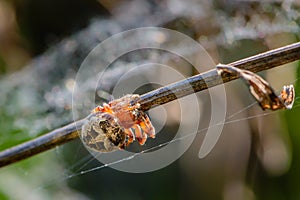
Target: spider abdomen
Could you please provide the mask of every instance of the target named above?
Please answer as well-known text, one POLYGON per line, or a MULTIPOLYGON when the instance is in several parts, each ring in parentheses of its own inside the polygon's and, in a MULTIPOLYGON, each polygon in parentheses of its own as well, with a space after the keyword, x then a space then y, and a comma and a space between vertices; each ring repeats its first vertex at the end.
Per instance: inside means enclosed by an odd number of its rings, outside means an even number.
POLYGON ((91 149, 95 151, 104 152, 108 152, 117 150, 124 147, 126 136, 125 132, 123 127, 119 125, 116 119, 112 116, 106 113, 92 113, 87 119, 87 123, 83 125, 81 133, 81 137, 85 144, 91 149))

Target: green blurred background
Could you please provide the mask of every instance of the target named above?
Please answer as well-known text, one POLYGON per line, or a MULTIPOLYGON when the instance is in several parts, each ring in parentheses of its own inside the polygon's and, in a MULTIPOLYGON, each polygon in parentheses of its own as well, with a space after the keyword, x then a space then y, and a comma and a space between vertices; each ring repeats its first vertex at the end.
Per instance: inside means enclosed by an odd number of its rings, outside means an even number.
MULTIPOLYGON (((184 33, 199 42, 208 52, 215 62, 227 63, 295 42, 299 40, 300 1, 289 1, 215 0, 211 1, 191 0, 187 1, 173 0, 152 1, 136 0, 125 1, 115 0, 0 0, 0 144, 1 150, 31 139, 72 121, 72 92, 76 73, 82 61, 92 48, 102 41, 119 32, 139 27, 154 26, 164 27, 184 33)), ((107 167, 80 175, 80 172, 101 165, 98 161, 92 159, 79 140, 73 141, 67 144, 10 166, 0 169, 0 199, 164 199, 300 199, 299 185, 300 181, 300 129, 298 125, 300 117, 299 101, 300 71, 299 62, 295 62, 261 73, 278 92, 283 84, 294 84, 296 88, 296 97, 294 108, 288 111, 278 111, 264 115, 257 104, 250 107, 255 101, 251 96, 243 83, 239 80, 226 84, 228 108, 228 116, 247 108, 232 119, 238 121, 226 124, 218 143, 211 153, 202 160, 197 157, 204 135, 198 134, 193 144, 181 158, 170 165, 158 171, 141 174, 124 173, 107 167)), ((188 77, 196 73, 188 64, 184 69, 182 62, 167 56, 166 64, 179 67, 188 77)), ((146 60, 150 57, 160 56, 160 53, 149 51, 138 57, 128 55, 124 60, 129 65, 140 59, 146 60)), ((160 135, 169 133, 177 126, 175 118, 160 135)), ((208 126, 206 122, 200 122, 200 129, 208 126)))

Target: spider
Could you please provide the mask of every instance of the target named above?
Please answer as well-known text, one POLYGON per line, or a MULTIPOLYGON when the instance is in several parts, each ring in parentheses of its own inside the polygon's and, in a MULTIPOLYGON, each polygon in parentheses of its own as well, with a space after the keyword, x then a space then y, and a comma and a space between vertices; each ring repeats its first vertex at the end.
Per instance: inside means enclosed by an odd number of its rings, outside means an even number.
POLYGON ((113 151, 119 149, 123 149, 130 144, 136 139, 140 145, 144 145, 148 137, 155 138, 155 130, 147 114, 142 111, 139 103, 137 102, 140 100, 140 96, 136 94, 130 94, 118 99, 103 104, 103 106, 98 106, 93 110, 91 114, 87 119, 87 123, 83 125, 81 134, 82 138, 86 145, 94 150, 102 152, 106 152, 113 151))

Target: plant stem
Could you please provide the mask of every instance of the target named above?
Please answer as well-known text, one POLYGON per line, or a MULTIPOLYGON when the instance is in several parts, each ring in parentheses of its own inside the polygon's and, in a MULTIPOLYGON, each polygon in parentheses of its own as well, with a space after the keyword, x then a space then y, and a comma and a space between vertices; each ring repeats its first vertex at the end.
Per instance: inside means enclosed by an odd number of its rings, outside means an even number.
MULTIPOLYGON (((141 95, 140 105, 141 103, 142 110, 146 111, 154 107, 170 102, 174 100, 191 94, 195 92, 201 91, 206 89, 238 78, 237 76, 224 73, 220 79, 216 69, 214 69, 191 77, 186 79, 166 86, 141 95), (193 90, 189 89, 193 87, 193 90)), ((0 167, 8 165, 53 148, 56 146, 63 144, 79 137, 78 134, 85 120, 83 119, 54 130, 32 140, 0 152, 0 167)), ((281 65, 295 61, 300 59, 300 43, 296 43, 260 54, 237 61, 229 64, 230 65, 239 68, 248 70, 253 72, 257 72, 280 66, 281 65)))
MULTIPOLYGON (((238 77, 236 76, 225 74, 222 75, 222 79, 220 79, 216 69, 214 69, 191 77, 186 79, 161 88, 152 91, 145 94, 141 96, 141 100, 140 102, 143 110, 146 111, 153 107, 167 103, 176 99, 182 97, 186 96, 195 92, 198 92, 217 85, 237 79, 238 77), (190 90, 191 86, 195 90, 193 91, 190 90)), ((273 68, 288 63, 295 61, 300 59, 300 42, 289 45, 263 53, 250 57, 228 64, 235 67, 251 71, 255 73, 261 71, 273 68)))

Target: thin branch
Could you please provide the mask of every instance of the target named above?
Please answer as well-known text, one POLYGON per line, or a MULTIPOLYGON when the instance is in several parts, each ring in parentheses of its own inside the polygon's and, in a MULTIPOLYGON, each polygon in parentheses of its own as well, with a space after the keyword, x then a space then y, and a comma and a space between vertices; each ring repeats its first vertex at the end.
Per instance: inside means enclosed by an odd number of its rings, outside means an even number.
MULTIPOLYGON (((146 111, 153 107, 167 103, 176 99, 182 97, 186 96, 195 92, 198 92, 217 85, 234 80, 238 78, 237 76, 226 76, 226 74, 222 75, 222 79, 220 79, 216 69, 214 69, 203 73, 193 76, 181 81, 172 84, 158 89, 147 93, 141 96, 141 104, 144 111, 146 111), (193 91, 190 90, 191 86, 195 90, 193 91)), ((265 70, 280 66, 281 65, 295 61, 300 59, 300 42, 289 45, 263 53, 250 57, 228 64, 230 65, 239 68, 248 70, 254 72, 254 73, 265 70)))
MULTIPOLYGON (((170 102, 174 100, 205 89, 239 78, 236 76, 227 74, 223 74, 221 80, 215 68, 209 71, 190 77, 186 79, 169 85, 147 93, 141 96, 140 104, 143 110, 146 111, 154 107, 170 102), (193 90, 190 89, 192 86, 193 90)), ((8 165, 27 158, 50 149, 56 146, 63 144, 79 137, 78 134, 84 122, 84 119, 77 121, 63 127, 55 130, 29 141, 6 150, 0 152, 0 167, 8 165)), ((237 61, 229 64, 232 66, 248 70, 253 72, 257 72, 280 66, 281 65, 295 61, 300 59, 300 43, 296 43, 286 46, 260 54, 237 61)))

